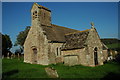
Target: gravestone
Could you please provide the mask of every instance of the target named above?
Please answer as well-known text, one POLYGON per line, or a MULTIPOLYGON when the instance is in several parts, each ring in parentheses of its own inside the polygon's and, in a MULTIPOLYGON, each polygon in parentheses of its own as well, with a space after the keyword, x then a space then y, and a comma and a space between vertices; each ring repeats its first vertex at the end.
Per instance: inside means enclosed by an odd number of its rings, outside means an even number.
POLYGON ((59 77, 56 70, 52 67, 46 67, 45 70, 48 76, 52 78, 58 78, 59 77))

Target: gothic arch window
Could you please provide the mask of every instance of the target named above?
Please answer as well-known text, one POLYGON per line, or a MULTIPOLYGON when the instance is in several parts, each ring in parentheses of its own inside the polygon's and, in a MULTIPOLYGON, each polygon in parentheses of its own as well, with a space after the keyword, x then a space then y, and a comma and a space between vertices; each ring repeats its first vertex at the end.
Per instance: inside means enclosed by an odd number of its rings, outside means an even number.
POLYGON ((97 47, 96 48, 95 46, 94 51, 97 51, 97 47))

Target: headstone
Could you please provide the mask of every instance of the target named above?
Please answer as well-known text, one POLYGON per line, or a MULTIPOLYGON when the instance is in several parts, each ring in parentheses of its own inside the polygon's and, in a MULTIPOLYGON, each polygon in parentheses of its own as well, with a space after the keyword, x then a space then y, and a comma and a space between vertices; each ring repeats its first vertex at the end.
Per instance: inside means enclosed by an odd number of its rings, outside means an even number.
POLYGON ((12 53, 11 58, 12 60, 14 55, 12 53))
POLYGON ((18 60, 20 60, 20 54, 18 52, 17 58, 18 56, 18 60))
POLYGON ((46 67, 45 70, 48 76, 52 78, 58 78, 59 77, 56 70, 54 69, 52 68, 54 67, 46 67))
POLYGON ((9 59, 9 55, 10 53, 8 51, 7 55, 7 59, 9 59))
POLYGON ((110 55, 107 60, 109 61, 113 59, 112 55, 111 57, 110 55))
POLYGON ((117 54, 117 51, 115 51, 115 54, 117 54))

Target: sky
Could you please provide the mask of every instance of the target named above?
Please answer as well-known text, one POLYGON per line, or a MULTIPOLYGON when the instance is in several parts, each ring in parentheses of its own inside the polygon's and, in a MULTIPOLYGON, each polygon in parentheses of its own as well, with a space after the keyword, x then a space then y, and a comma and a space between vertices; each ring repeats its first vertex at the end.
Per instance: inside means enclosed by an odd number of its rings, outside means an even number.
MULTIPOLYGON (((48 8, 52 11, 52 23, 57 25, 66 27, 79 30, 81 31, 83 30, 90 29, 91 27, 90 23, 93 22, 94 22, 96 28, 101 38, 118 38, 118 3, 116 2, 38 2, 38 4, 44 6, 48 8)), ((16 36, 22 31, 27 27, 25 26, 31 26, 31 15, 30 11, 32 7, 33 3, 34 2, 3 2, 2 5, 2 33, 4 34, 8 34, 10 37, 13 43, 14 44, 16 40, 16 36)))
POLYGON ((44 2, 42 1, 47 2, 118 2, 120 0, 1 0, 4 2, 44 2))

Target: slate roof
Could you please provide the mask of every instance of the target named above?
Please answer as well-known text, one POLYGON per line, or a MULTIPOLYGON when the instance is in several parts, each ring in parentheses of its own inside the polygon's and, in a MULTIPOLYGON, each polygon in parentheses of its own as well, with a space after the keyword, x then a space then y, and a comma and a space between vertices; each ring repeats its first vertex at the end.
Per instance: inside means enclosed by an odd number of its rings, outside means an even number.
POLYGON ((65 34, 78 31, 79 30, 76 30, 64 27, 52 24, 50 25, 52 26, 48 26, 42 25, 42 29, 46 32, 43 33, 48 37, 46 38, 52 42, 66 42, 65 38, 65 34))
POLYGON ((78 49, 83 48, 86 46, 86 42, 90 29, 87 29, 89 30, 75 32, 73 33, 67 34, 65 35, 66 43, 63 45, 62 50, 78 49))
POLYGON ((80 31, 64 27, 52 24, 51 25, 51 26, 42 25, 42 30, 43 28, 44 33, 47 37, 47 39, 51 41, 48 42, 52 42, 56 43, 60 42, 61 43, 65 43, 61 49, 63 50, 76 49, 85 47, 86 44, 85 43, 90 30, 91 29, 83 30, 85 31, 80 31))

